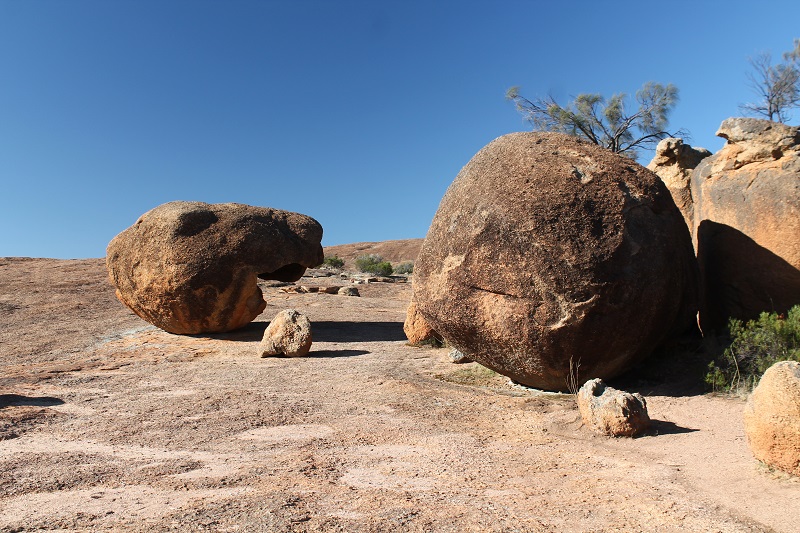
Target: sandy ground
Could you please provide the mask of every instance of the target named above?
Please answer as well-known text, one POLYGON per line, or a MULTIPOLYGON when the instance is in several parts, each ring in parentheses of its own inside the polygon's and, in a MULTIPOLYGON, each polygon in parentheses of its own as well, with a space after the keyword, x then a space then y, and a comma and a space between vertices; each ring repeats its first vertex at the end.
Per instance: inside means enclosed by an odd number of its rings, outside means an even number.
MULTIPOLYGON (((476 364, 449 364, 446 350, 407 346, 401 329, 411 284, 361 284, 361 298, 322 294, 286 294, 277 287, 263 286, 268 308, 251 326, 234 333, 209 337, 169 335, 146 324, 117 302, 106 279, 102 260, 0 259, 0 530, 231 531, 386 531, 709 532, 800 531, 800 481, 769 471, 751 458, 742 432, 742 399, 669 393, 669 387, 643 388, 655 424, 650 434, 633 440, 596 436, 583 426, 571 396, 539 393, 514 386, 476 364), (315 342, 309 358, 258 358, 255 350, 268 320, 283 308, 298 308, 312 319, 315 342)), ((302 279, 304 285, 343 284, 336 278, 302 279)))

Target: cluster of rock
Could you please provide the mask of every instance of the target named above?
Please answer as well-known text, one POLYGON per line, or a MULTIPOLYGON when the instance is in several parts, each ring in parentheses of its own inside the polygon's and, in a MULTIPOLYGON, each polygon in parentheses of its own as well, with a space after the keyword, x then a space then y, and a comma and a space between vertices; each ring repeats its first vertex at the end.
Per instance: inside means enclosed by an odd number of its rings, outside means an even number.
POLYGON ((299 286, 291 286, 281 287, 279 290, 286 293, 295 294, 316 293, 323 294, 335 294, 347 296, 361 296, 356 286, 309 286, 301 285, 299 286))
POLYGON ((630 160, 573 137, 550 133, 518 133, 500 137, 481 150, 460 172, 442 200, 415 266, 414 293, 404 327, 412 344, 433 337, 445 340, 467 356, 525 385, 554 390, 565 389, 569 358, 580 359, 583 375, 608 379, 625 370, 663 341, 694 326, 698 309, 704 330, 722 329, 730 316, 749 320, 765 310, 785 311, 800 300, 800 130, 758 119, 727 119, 717 133, 729 141, 718 154, 689 146, 679 139, 662 140, 648 171, 630 160))
POLYGON ((655 157, 648 167, 656 172, 667 184, 676 202, 682 209, 690 227, 703 281, 700 315, 701 325, 705 331, 720 330, 726 326, 728 318, 753 319, 762 311, 783 312, 800 301, 800 128, 748 117, 724 120, 716 134, 728 141, 714 156, 703 157, 708 151, 688 147, 679 139, 665 139, 658 144, 655 157))

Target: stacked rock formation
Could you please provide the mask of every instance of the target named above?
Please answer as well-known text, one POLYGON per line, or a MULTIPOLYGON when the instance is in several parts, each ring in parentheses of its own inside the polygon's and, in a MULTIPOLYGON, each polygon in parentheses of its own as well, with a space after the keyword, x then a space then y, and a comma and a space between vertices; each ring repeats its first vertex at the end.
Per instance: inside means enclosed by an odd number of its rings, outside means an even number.
POLYGON ((308 268, 320 264, 324 258, 321 244, 322 226, 309 216, 269 208, 235 204, 209 204, 198 202, 170 202, 145 213, 134 225, 117 235, 107 248, 107 267, 118 298, 143 319, 170 333, 189 334, 229 331, 246 325, 262 312, 266 305, 257 283, 257 278, 296 282, 308 268))
POLYGON ((694 233, 697 255, 704 283, 704 295, 700 317, 704 330, 723 329, 729 317, 752 320, 762 311, 786 312, 792 305, 800 303, 800 129, 760 119, 737 118, 724 120, 716 135, 727 139, 727 144, 716 154, 702 161, 692 174, 692 196, 694 200, 694 233))
POLYGON ((692 172, 704 158, 711 156, 711 152, 703 148, 696 148, 684 143, 683 139, 675 138, 668 138, 660 141, 657 146, 653 160, 646 167, 657 174, 666 185, 675 203, 683 215, 688 227, 691 229, 693 224, 693 202, 691 188, 691 176, 692 172))
POLYGON ((697 307, 697 272, 689 231, 667 188, 655 174, 626 158, 564 134, 530 132, 502 136, 485 147, 462 169, 441 202, 415 266, 413 298, 421 315, 431 328, 469 358, 529 386, 554 390, 566 389, 570 360, 579 361, 582 376, 609 378, 620 373, 651 352, 662 340, 693 325, 697 307))

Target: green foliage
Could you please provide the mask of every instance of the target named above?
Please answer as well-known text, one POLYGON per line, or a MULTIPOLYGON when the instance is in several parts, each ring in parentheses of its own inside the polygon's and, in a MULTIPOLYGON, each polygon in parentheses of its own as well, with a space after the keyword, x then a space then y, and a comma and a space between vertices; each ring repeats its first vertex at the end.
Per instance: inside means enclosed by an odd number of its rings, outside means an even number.
POLYGON ((409 274, 413 273, 413 269, 414 265, 413 261, 406 261, 398 264, 394 269, 394 273, 399 274, 409 274))
POLYGON ((325 257, 323 262, 323 266, 330 268, 336 269, 340 269, 344 267, 344 260, 334 255, 335 256, 325 257))
POLYGON ((392 264, 384 260, 379 254, 369 254, 367 255, 363 255, 356 258, 355 263, 357 269, 362 272, 383 276, 390 276, 393 272, 392 264))
POLYGON ((757 320, 752 320, 745 323, 736 319, 729 320, 729 327, 732 343, 722 354, 709 364, 705 381, 714 390, 750 392, 765 371, 776 362, 785 360, 800 361, 800 305, 795 305, 785 316, 774 313, 762 313, 757 320))
POLYGON ((649 81, 635 94, 636 110, 629 114, 624 103, 628 98, 626 94, 616 94, 608 99, 599 94, 580 94, 565 106, 561 106, 551 97, 529 100, 519 94, 519 87, 511 87, 506 94, 506 98, 514 101, 517 109, 532 125, 535 130, 559 132, 581 137, 612 151, 635 157, 638 149, 654 147, 660 140, 668 137, 685 136, 686 132, 678 131, 671 133, 667 131, 669 115, 678 101, 678 88, 671 84, 665 85, 649 81))

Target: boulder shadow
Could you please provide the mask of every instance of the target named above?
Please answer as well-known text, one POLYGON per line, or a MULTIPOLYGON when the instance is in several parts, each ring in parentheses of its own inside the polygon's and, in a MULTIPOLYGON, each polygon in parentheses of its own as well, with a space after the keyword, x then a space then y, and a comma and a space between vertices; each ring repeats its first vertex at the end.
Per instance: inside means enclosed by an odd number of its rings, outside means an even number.
POLYGON ((672 422, 652 419, 651 420, 650 426, 645 435, 652 436, 680 434, 691 433, 699 431, 699 429, 682 427, 672 422))
MULTIPOLYGON (((320 321, 316 322, 312 321, 311 327, 314 342, 363 342, 402 341, 406 340, 402 322, 388 322, 320 321)), ((224 333, 195 335, 197 337, 225 340, 251 342, 261 340, 269 323, 265 321, 254 321, 243 327, 233 331, 224 333)))
POLYGON ((49 407, 66 404, 61 398, 42 396, 44 397, 27 396, 14 394, 2 394, 0 397, 0 408, 15 406, 49 407))
POLYGON ((761 312, 785 312, 792 306, 800 302, 800 271, 781 257, 761 246, 741 231, 727 225, 703 219, 697 230, 697 257, 700 269, 703 292, 701 300, 700 321, 704 332, 725 330, 729 316, 743 320, 756 319, 761 312))
POLYGON ((392 341, 406 341, 402 322, 354 322, 346 321, 342 322, 326 321, 312 322, 312 329, 314 341, 325 342, 369 342, 392 341))
POLYGON ((366 350, 353 350, 349 349, 339 350, 321 350, 317 351, 313 350, 309 352, 308 357, 317 358, 331 358, 352 357, 364 355, 372 353, 366 350))

